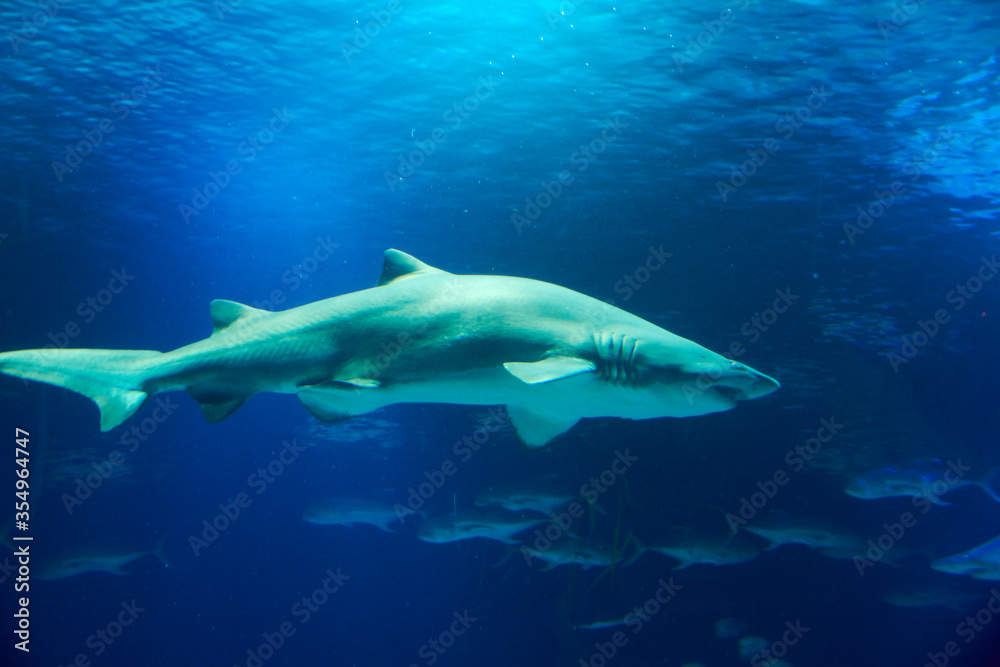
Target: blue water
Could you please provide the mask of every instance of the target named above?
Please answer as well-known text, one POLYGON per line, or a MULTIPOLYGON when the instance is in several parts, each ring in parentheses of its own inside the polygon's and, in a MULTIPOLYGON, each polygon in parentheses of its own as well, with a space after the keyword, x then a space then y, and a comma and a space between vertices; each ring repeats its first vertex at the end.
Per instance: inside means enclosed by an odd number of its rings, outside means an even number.
POLYGON ((726 536, 727 518, 781 470, 789 477, 762 509, 841 523, 867 542, 915 509, 908 498, 861 500, 842 491, 856 474, 926 458, 963 461, 978 480, 997 465, 998 281, 967 282, 987 274, 1000 245, 1000 7, 988 1, 835 3, 822 0, 629 2, 304 2, 30 3, 17 0, 0 7, 0 137, 0 350, 70 347, 170 350, 209 335, 208 302, 219 297, 278 311, 375 285, 385 248, 396 247, 450 272, 520 276, 556 283, 618 306, 782 381, 781 391, 724 413, 682 420, 586 420, 543 451, 525 451, 508 425, 465 461, 452 448, 485 422, 488 406, 400 405, 333 426, 320 425, 289 395, 261 394, 222 424, 206 424, 196 403, 182 393, 164 395, 119 429, 102 435, 92 402, 48 385, 0 379, 4 438, 18 426, 31 432, 33 560, 39 566, 78 548, 112 541, 137 553, 161 544, 170 568, 149 554, 125 566, 126 576, 95 572, 30 583, 30 655, 14 650, 15 575, 3 569, 3 665, 252 665, 329 665, 743 665, 735 637, 715 637, 716 621, 736 617, 769 645, 797 623, 808 628, 781 658, 791 665, 992 665, 1000 648, 1000 624, 994 616, 970 637, 956 626, 986 606, 996 583, 933 571, 928 564, 1000 535, 1000 507, 976 488, 960 489, 916 519, 892 548, 911 557, 865 569, 798 544, 762 553, 747 563, 672 570, 676 562, 656 552, 610 568, 541 568, 508 546, 487 539, 432 545, 416 538, 423 517, 412 517, 389 534, 371 526, 319 526, 301 521, 304 508, 331 495, 399 503, 450 459, 457 467, 422 509, 428 517, 476 514, 476 495, 500 482, 546 480, 574 494, 626 450, 637 460, 571 529, 581 541, 653 544, 672 528, 726 536), (921 586, 962 588, 966 608, 890 606, 886 591, 921 586), (670 577, 681 588, 640 627, 573 629, 621 617, 650 600, 670 577), (844 425, 800 470, 785 455, 815 435, 825 419, 844 425), (208 546, 191 545, 226 504, 250 501, 208 546), (118 449, 126 454, 79 506, 65 500, 118 449), (307 618, 295 605, 321 587, 330 570, 341 582, 307 618), (301 448, 264 484, 260 475, 293 439, 301 448), (940 310, 942 322, 917 350, 903 347, 940 310), (152 431, 125 445, 121 435, 139 423, 152 431), (671 253, 658 271, 640 270, 655 253, 671 253))

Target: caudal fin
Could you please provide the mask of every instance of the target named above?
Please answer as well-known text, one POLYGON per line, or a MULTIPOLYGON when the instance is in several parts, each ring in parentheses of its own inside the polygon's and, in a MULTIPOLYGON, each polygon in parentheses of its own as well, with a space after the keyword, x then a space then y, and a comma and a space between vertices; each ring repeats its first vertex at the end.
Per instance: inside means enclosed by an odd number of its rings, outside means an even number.
POLYGON ((995 501, 1000 502, 1000 497, 994 489, 994 487, 1000 477, 1000 467, 991 470, 983 480, 974 483, 978 486, 995 501))
POLYGON ((0 373, 60 386, 86 396, 96 403, 100 410, 102 431, 112 430, 135 413, 147 398, 147 394, 141 387, 151 365, 150 360, 162 354, 156 351, 80 349, 38 349, 0 353, 0 373))
POLYGON ((164 547, 167 540, 167 535, 165 534, 161 536, 152 552, 160 561, 165 567, 171 568, 175 567, 166 554, 164 550, 164 547))

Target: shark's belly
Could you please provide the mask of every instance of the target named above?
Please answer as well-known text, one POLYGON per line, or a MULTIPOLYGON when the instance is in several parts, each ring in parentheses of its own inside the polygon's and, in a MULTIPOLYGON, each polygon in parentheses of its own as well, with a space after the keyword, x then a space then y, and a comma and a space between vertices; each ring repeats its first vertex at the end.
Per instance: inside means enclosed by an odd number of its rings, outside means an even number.
MULTIPOLYGON (((498 405, 521 406, 541 411, 582 417, 618 417, 634 419, 645 419, 669 416, 688 416, 691 409, 682 398, 673 408, 643 389, 611 385, 591 373, 547 383, 528 384, 519 380, 502 368, 476 371, 440 379, 417 382, 403 382, 370 390, 371 409, 395 403, 442 403, 466 405, 498 405)), ((364 394, 368 390, 359 390, 356 394, 364 394)))

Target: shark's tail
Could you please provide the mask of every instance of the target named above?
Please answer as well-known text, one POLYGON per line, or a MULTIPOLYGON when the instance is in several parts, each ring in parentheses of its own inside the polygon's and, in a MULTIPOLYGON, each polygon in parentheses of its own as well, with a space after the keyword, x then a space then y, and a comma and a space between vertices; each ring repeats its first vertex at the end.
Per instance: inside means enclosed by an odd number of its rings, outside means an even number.
POLYGON ((161 536, 152 552, 166 568, 173 568, 175 567, 166 554, 164 548, 168 536, 165 534, 161 536))
POLYGON ((148 396, 142 386, 154 364, 153 359, 163 353, 152 351, 129 350, 72 349, 38 349, 0 353, 0 373, 56 385, 84 395, 96 403, 100 410, 102 431, 111 430, 127 419, 139 409, 148 396))
POLYGON ((993 487, 1000 478, 1000 468, 992 468, 983 480, 973 483, 978 486, 995 501, 1000 502, 1000 498, 993 487))

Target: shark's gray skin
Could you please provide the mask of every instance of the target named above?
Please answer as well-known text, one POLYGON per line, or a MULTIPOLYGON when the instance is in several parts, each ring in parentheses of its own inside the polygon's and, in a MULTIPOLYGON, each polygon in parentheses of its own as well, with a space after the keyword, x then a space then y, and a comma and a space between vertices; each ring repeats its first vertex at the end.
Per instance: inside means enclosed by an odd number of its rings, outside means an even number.
POLYGON ((165 354, 156 351, 44 349, 0 353, 0 372, 65 387, 91 398, 100 407, 102 431, 110 430, 129 418, 155 393, 184 389, 199 402, 209 423, 224 420, 257 392, 296 393, 309 411, 321 420, 332 421, 368 412, 389 404, 419 402, 506 406, 518 436, 529 446, 542 446, 585 417, 620 417, 634 419, 694 416, 731 409, 741 400, 765 396, 780 387, 777 381, 619 309, 565 288, 529 279, 497 276, 457 276, 431 267, 402 252, 390 249, 377 287, 274 313, 223 300, 210 303, 214 330, 211 337, 165 354))
POLYGON ((966 575, 976 579, 993 580, 1000 580, 1000 536, 962 553, 940 559, 930 564, 933 569, 951 574, 966 575))

